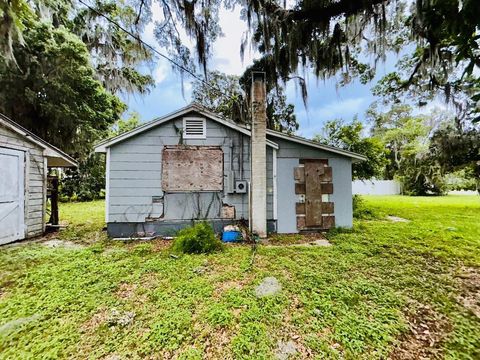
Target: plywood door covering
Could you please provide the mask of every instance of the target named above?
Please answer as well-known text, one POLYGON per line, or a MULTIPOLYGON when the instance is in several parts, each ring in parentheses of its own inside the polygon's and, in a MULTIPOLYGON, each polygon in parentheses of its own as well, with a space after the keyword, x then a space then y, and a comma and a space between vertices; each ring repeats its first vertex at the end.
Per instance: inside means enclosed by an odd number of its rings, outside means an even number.
POLYGON ((15 241, 24 237, 25 220, 24 211, 24 195, 25 191, 24 180, 24 153, 20 151, 3 148, 0 147, 0 241, 0 245, 15 241))
POLYGON ((333 202, 322 202, 322 194, 333 194, 332 172, 332 168, 328 166, 328 160, 324 159, 302 159, 302 165, 294 169, 295 187, 296 195, 304 195, 304 202, 299 202, 296 204, 297 226, 298 230, 319 229, 328 229, 334 226, 334 206, 333 202))
POLYGON ((163 151, 162 170, 162 190, 166 192, 191 192, 214 191, 223 191, 223 152, 220 147, 210 146, 188 146, 180 145, 178 146, 166 146, 163 151))

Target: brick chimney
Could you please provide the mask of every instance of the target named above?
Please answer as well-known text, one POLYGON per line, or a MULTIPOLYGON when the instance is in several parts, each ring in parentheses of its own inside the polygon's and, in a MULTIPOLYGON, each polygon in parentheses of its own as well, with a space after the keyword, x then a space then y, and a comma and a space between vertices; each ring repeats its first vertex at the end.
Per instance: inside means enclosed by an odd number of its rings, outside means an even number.
POLYGON ((261 72, 252 72, 252 86, 251 90, 252 106, 252 121, 251 144, 251 175, 250 194, 251 198, 250 221, 250 229, 262 238, 267 237, 266 184, 266 125, 267 121, 266 108, 266 96, 265 73, 261 72))

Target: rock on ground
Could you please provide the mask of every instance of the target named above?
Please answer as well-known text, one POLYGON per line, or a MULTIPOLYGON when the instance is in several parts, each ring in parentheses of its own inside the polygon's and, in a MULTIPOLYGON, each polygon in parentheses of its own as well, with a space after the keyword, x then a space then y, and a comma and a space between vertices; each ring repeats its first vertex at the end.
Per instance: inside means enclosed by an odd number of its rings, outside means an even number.
POLYGON ((294 356, 297 352, 296 346, 294 342, 292 341, 284 342, 279 340, 275 354, 275 358, 278 360, 287 360, 292 356, 294 356))
POLYGON ((8 322, 2 325, 0 325, 0 335, 9 333, 16 330, 17 329, 23 325, 31 322, 36 320, 41 317, 37 314, 31 316, 17 319, 8 322))
POLYGON ((402 222, 406 223, 411 221, 410 220, 403 218, 395 216, 386 216, 387 220, 389 220, 393 222, 402 222))
POLYGON ((329 240, 324 239, 319 239, 309 243, 309 245, 316 246, 321 246, 328 247, 333 245, 328 241, 329 240))
POLYGON ((110 326, 117 326, 124 327, 129 325, 133 322, 136 315, 134 312, 121 312, 115 309, 112 309, 107 320, 107 324, 110 326))
POLYGON ((257 287, 256 286, 255 293, 258 298, 261 298, 267 296, 271 296, 276 294, 281 291, 282 287, 278 280, 274 277, 267 277, 262 280, 262 281, 257 287))

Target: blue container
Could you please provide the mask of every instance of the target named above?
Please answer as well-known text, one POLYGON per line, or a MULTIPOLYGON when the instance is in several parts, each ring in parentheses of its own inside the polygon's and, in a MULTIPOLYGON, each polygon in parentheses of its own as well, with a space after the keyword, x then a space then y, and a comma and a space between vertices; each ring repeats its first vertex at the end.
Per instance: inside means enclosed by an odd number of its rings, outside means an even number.
POLYGON ((222 233, 222 241, 225 242, 237 242, 241 240, 241 232, 237 231, 226 231, 222 233))

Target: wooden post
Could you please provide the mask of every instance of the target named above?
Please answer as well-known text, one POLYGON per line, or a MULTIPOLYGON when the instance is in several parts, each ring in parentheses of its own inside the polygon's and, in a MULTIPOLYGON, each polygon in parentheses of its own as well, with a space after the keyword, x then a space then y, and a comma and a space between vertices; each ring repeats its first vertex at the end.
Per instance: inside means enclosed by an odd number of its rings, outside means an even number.
POLYGON ((48 177, 49 189, 49 195, 51 206, 51 211, 50 215, 49 224, 55 226, 59 225, 58 202, 58 177, 56 176, 50 176, 48 177))

